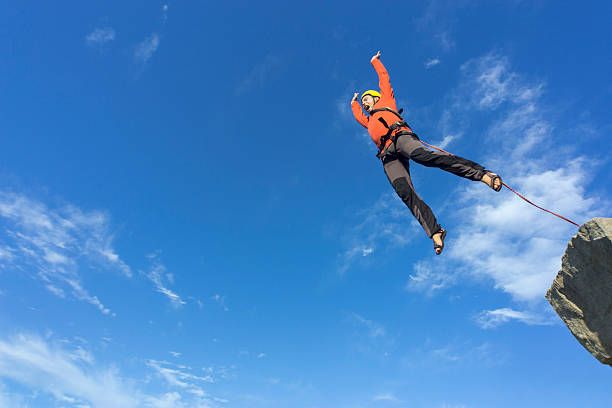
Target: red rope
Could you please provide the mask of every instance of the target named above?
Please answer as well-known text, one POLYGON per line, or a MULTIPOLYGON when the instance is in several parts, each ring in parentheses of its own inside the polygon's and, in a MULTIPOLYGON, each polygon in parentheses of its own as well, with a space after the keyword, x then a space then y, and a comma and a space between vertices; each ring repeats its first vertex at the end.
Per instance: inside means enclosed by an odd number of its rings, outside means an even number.
MULTIPOLYGON (((537 208, 556 216, 570 223, 580 227, 580 225, 560 215, 539 206, 535 204, 517 192, 502 181, 502 185, 507 188, 519 197, 528 203, 536 207, 537 208)), ((420 140, 421 143, 435 149, 453 156, 455 155, 435 146, 429 144, 420 140)))

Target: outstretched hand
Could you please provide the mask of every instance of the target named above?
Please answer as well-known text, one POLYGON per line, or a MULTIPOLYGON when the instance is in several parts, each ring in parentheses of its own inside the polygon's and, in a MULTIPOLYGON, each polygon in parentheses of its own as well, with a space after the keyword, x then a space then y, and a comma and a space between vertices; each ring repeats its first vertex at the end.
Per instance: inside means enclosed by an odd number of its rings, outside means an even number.
POLYGON ((351 103, 357 101, 359 94, 360 93, 354 93, 354 95, 351 101, 351 103))
POLYGON ((373 63, 375 59, 380 59, 381 53, 379 50, 376 55, 374 55, 371 59, 371 63, 373 63))

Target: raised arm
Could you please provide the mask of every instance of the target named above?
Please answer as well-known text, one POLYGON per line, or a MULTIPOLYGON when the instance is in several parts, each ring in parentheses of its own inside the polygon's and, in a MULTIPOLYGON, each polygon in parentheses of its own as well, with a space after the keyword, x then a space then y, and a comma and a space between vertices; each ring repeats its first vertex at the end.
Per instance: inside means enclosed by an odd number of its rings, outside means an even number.
POLYGON ((389 97, 393 98, 393 89, 391 88, 389 76, 387 71, 384 66, 380 60, 380 50, 378 53, 372 57, 371 62, 377 73, 379 78, 379 85, 382 97, 389 97))
POLYGON ((367 128, 368 126, 368 118, 363 112, 361 106, 357 100, 359 95, 358 93, 354 93, 354 95, 351 101, 351 106, 353 114, 356 120, 363 126, 367 128))

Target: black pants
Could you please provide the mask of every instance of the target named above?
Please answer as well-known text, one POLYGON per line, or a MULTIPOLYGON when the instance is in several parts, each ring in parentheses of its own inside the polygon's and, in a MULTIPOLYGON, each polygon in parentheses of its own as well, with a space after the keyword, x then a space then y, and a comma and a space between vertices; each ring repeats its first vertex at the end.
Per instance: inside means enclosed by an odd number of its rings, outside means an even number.
POLYGON ((428 167, 436 167, 464 178, 476 181, 481 180, 485 170, 481 165, 464 158, 428 149, 415 137, 410 135, 402 135, 397 138, 396 143, 391 144, 384 152, 382 158, 385 172, 391 184, 399 196, 422 226, 429 238, 441 229, 431 209, 416 193, 410 177, 409 166, 409 159, 428 167))

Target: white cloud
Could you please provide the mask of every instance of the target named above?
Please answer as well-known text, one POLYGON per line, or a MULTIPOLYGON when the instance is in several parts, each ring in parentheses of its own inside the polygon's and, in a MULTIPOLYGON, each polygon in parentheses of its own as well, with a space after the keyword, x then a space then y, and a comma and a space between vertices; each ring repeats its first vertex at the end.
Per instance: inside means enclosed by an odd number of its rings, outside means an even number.
POLYGON ((115 39, 116 34, 114 29, 110 27, 104 27, 102 28, 97 28, 92 32, 86 36, 86 41, 88 45, 102 45, 115 39))
POLYGON ((366 319, 358 314, 352 312, 352 316, 355 322, 361 326, 367 328, 368 335, 371 339, 375 339, 386 336, 386 329, 382 325, 367 319, 366 319))
POLYGON ((167 296, 168 298, 175 307, 179 307, 187 303, 180 297, 180 296, 168 288, 167 287, 164 282, 164 277, 169 280, 173 281, 172 274, 166 274, 166 268, 159 260, 158 253, 154 253, 147 256, 152 262, 150 271, 144 275, 151 280, 155 285, 157 291, 167 296), (172 276, 172 279, 168 278, 172 276))
POLYGON ((400 400, 391 393, 381 393, 383 394, 378 394, 373 397, 372 400, 376 402, 382 401, 389 402, 401 402, 400 400))
POLYGON ((443 289, 453 286, 456 282, 456 273, 448 272, 445 260, 435 260, 438 262, 424 261, 423 260, 417 262, 413 267, 414 273, 410 275, 405 288, 411 291, 421 291, 425 292, 430 296, 443 289))
POLYGON ((393 193, 385 194, 375 203, 371 207, 357 213, 355 225, 346 229, 344 243, 345 249, 337 257, 337 273, 343 275, 352 267, 373 256, 378 249, 382 249, 378 256, 383 256, 386 250, 395 250, 406 246, 410 241, 410 237, 416 229, 403 202, 393 193), (380 214, 385 214, 384 218, 380 214))
POLYGON ((427 60, 424 65, 426 69, 429 69, 441 63, 440 59, 436 58, 432 58, 428 60, 427 60))
POLYGON ((259 353, 257 356, 258 359, 260 359, 266 356, 266 354, 262 352, 263 353, 259 353))
POLYGON ((362 256, 365 256, 363 257, 370 255, 375 250, 372 248, 363 248, 362 251, 362 256))
POLYGON ((496 110, 503 102, 509 102, 515 108, 531 107, 536 108, 537 99, 542 94, 545 83, 528 84, 518 73, 512 71, 508 58, 495 54, 488 54, 483 57, 472 59, 461 66, 461 71, 464 75, 463 82, 460 87, 463 92, 462 97, 468 96, 474 108, 486 110, 496 110))
POLYGON ((451 1, 443 0, 432 0, 427 3, 423 14, 415 19, 415 27, 420 31, 426 33, 430 36, 430 40, 444 51, 448 51, 454 48, 455 42, 451 35, 453 28, 453 18, 451 17, 456 10, 465 6, 469 2, 458 0, 451 1))
POLYGON ((56 398, 65 401, 70 398, 86 401, 96 408, 126 407, 126 408, 139 406, 138 398, 134 396, 134 392, 117 373, 115 369, 105 369, 99 370, 90 366, 88 361, 84 361, 72 352, 49 345, 39 338, 25 335, 21 335, 7 341, 0 341, 0 376, 22 384, 35 390, 39 390, 56 398))
POLYGON ((5 390, 6 388, 4 384, 0 383, 0 407, 11 408, 28 408, 28 405, 24 401, 24 397, 10 393, 5 390))
POLYGON ((539 314, 532 313, 527 311, 517 311, 510 308, 500 308, 502 309, 490 310, 484 310, 477 315, 476 320, 480 327, 484 329, 494 328, 508 322, 515 320, 530 325, 548 325, 553 324, 557 320, 547 319, 539 314))
POLYGON ((452 39, 451 34, 449 30, 442 30, 437 33, 433 36, 434 40, 436 40, 444 51, 448 51, 452 50, 455 46, 455 42, 453 38, 452 39))
POLYGON ((213 379, 211 375, 203 376, 197 376, 187 371, 187 367, 180 365, 175 365, 165 361, 149 360, 147 364, 150 368, 154 369, 156 373, 170 385, 183 389, 190 393, 199 397, 204 397, 207 395, 199 384, 203 382, 212 383, 213 379))
POLYGON ((425 349, 417 351, 423 355, 415 358, 420 359, 431 360, 426 364, 429 365, 433 362, 442 363, 446 365, 469 366, 488 366, 501 364, 508 358, 506 353, 502 350, 496 349, 487 342, 477 345, 474 344, 470 341, 464 341, 456 340, 444 345, 436 345, 430 344, 428 339, 425 349))
POLYGON ((153 55, 157 51, 160 42, 160 38, 158 34, 153 33, 137 45, 134 55, 135 59, 145 64, 153 55))
POLYGON ((17 194, 0 192, 0 220, 4 221, 6 245, 0 246, 0 267, 10 266, 32 274, 50 291, 60 297, 70 296, 90 303, 106 314, 111 313, 97 297, 89 294, 82 284, 81 272, 92 266, 120 271, 126 277, 132 277, 131 269, 119 257, 113 248, 113 236, 110 232, 110 221, 107 215, 99 211, 85 212, 71 205, 54 210, 42 203, 17 194))
MULTIPOLYGON (((171 389, 160 395, 149 394, 135 388, 136 384, 144 382, 122 377, 117 367, 96 367, 94 363, 95 359, 91 353, 79 347, 72 349, 65 340, 63 347, 35 336, 22 334, 8 339, 0 339, 0 378, 22 385, 19 388, 23 395, 11 394, 5 385, 0 382, 0 407, 26 407, 29 400, 51 397, 63 406, 69 404, 74 407, 107 408, 213 408, 218 406, 201 388, 198 384, 204 382, 212 382, 212 376, 200 377, 189 373, 187 367, 175 366, 163 361, 150 360, 146 362, 171 389)), ((151 382, 152 378, 147 378, 145 382, 151 382)))
POLYGON ((222 307, 225 312, 229 311, 229 309, 225 304, 225 296, 222 296, 218 294, 216 294, 210 299, 212 299, 216 302, 222 307))
POLYGON ((445 136, 444 137, 441 141, 433 143, 433 145, 438 147, 442 149, 446 149, 447 147, 451 142, 459 137, 458 135, 454 135, 450 134, 445 136))
POLYGON ((13 253, 13 249, 9 247, 0 247, 0 267, 2 264, 2 260, 12 260, 14 257, 13 253))

